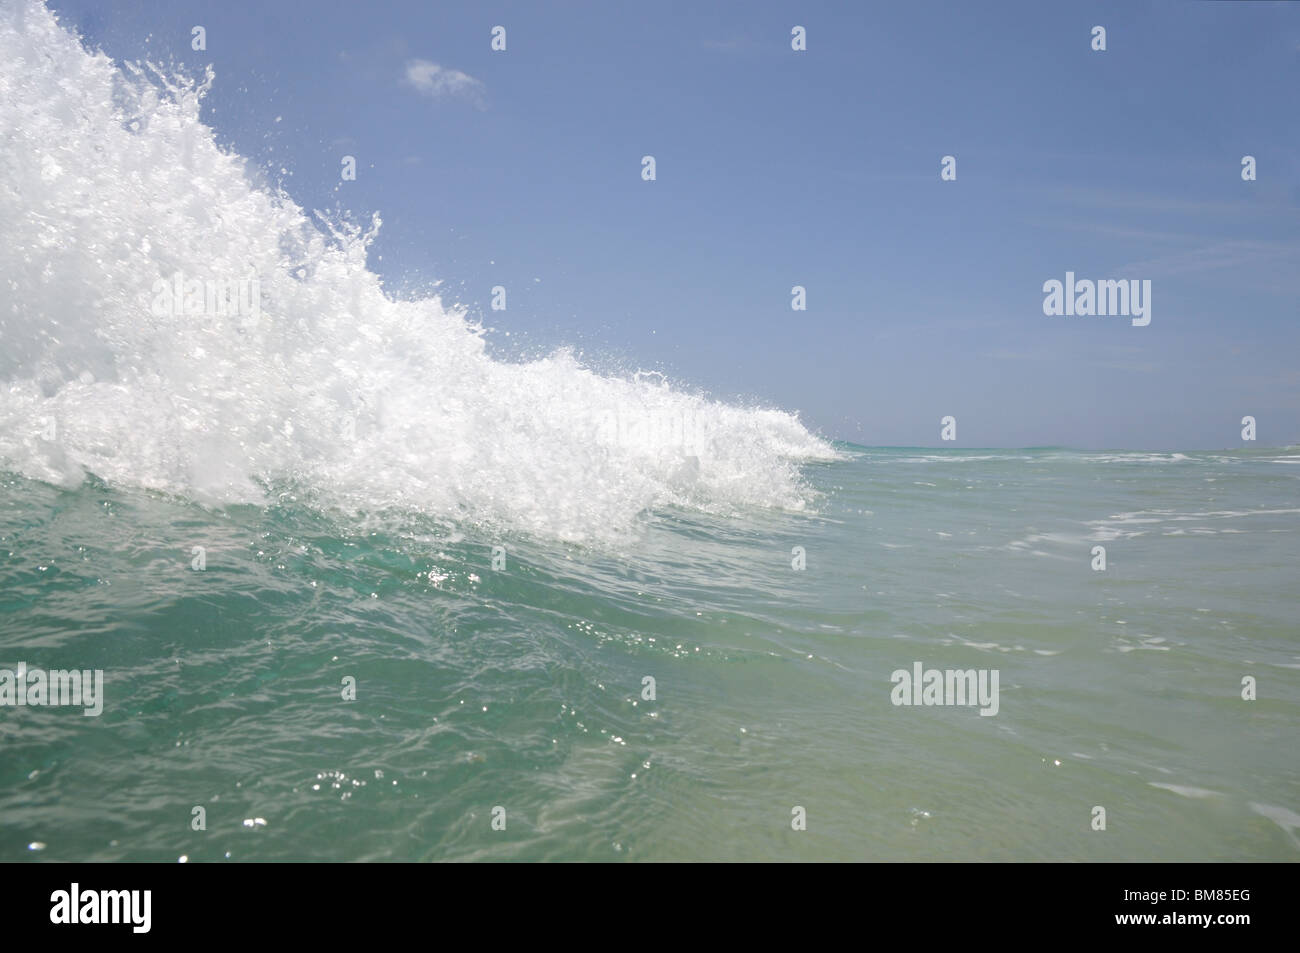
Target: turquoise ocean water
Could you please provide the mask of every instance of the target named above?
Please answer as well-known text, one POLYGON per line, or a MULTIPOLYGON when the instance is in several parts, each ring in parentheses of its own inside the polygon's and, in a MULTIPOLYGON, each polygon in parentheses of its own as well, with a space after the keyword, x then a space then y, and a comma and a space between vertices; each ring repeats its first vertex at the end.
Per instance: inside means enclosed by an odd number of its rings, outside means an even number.
POLYGON ((73 492, 9 475, 0 498, 0 656, 34 666, 103 668, 107 703, 99 719, 66 709, 5 710, 0 766, 0 854, 4 859, 205 860, 1296 860, 1300 779, 1294 741, 1300 718, 1294 595, 1300 450, 1176 454, 842 449, 847 459, 808 467, 816 512, 743 511, 715 517, 674 507, 647 515, 636 536, 614 546, 564 545, 513 536, 481 538, 410 518, 385 530, 331 517, 291 499, 214 511, 175 497, 88 482, 73 492), (892 705, 890 673, 919 661, 927 667, 1000 671, 1000 710, 892 705), (188 541, 207 541, 207 569, 192 569, 188 541), (1241 700, 1242 676, 1257 678, 1258 700, 1241 700), (207 831, 190 830, 192 807, 206 807, 207 831), (1091 569, 1093 545, 1107 547, 1107 570, 1091 569), (1106 831, 1091 830, 1093 806, 1107 809, 1106 831), (342 700, 342 678, 356 678, 356 701, 342 700), (807 830, 792 830, 793 807, 806 809, 807 830), (505 547, 505 568, 492 571, 492 545, 505 547), (492 830, 492 808, 505 808, 505 830, 492 830), (806 569, 792 569, 793 547, 804 546, 806 569), (644 677, 655 678, 655 701, 643 699, 644 677))

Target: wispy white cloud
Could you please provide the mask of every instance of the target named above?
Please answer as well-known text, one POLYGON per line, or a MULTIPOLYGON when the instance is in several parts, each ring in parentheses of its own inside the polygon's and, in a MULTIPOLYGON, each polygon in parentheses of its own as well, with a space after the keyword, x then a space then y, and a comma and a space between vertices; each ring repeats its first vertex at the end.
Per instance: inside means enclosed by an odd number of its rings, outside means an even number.
POLYGON ((1006 348, 998 348, 983 352, 982 357, 992 360, 1010 361, 1051 362, 1056 358, 1043 350, 1033 351, 1017 351, 1006 348))
POLYGON ((1292 276, 1284 285, 1294 290, 1297 284, 1295 276, 1300 275, 1300 245, 1294 242, 1230 240, 1154 257, 1128 264, 1117 270, 1122 274, 1135 273, 1153 277, 1183 274, 1197 274, 1219 269, 1272 268, 1284 269, 1278 274, 1292 276))
POLYGON ((707 49, 715 50, 727 53, 748 53, 757 51, 761 48, 759 43, 752 36, 744 35, 718 40, 704 39, 703 46, 707 49))
POLYGON ((1244 197, 1235 201, 1199 199, 1176 195, 1160 195, 1147 192, 1128 191, 1111 188, 1031 184, 1021 187, 1021 191, 1035 196, 1038 200, 1096 208, 1119 209, 1152 213, 1183 213, 1195 215, 1199 219, 1209 218, 1246 219, 1253 222, 1264 216, 1292 217, 1296 210, 1294 206, 1276 200, 1275 196, 1244 197))
POLYGON ((461 71, 444 67, 428 60, 414 59, 407 62, 403 82, 418 92, 435 100, 464 99, 481 109, 485 107, 485 86, 481 81, 461 71))
POLYGON ((1162 365, 1155 362, 1138 362, 1122 361, 1100 362, 1088 362, 1093 366, 1106 369, 1145 374, 1151 374, 1161 370, 1162 365))

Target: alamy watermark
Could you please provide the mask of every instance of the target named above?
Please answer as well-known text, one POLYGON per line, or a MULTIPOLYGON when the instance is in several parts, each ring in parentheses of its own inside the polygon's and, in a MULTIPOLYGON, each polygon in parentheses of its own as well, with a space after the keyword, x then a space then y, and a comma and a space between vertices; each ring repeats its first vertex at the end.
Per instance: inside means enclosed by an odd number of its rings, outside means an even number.
POLYGON ((97 717, 102 713, 104 700, 103 689, 104 674, 102 670, 55 670, 29 669, 25 662, 19 662, 14 670, 0 668, 0 706, 25 707, 83 707, 85 717, 97 717))
POLYGON ((596 436, 603 443, 632 451, 651 452, 670 449, 698 455, 708 450, 721 435, 722 429, 715 413, 702 409, 643 406, 639 407, 620 407, 605 411, 595 421, 596 436))
POLYGON ((51 895, 50 923, 61 925, 94 924, 130 924, 135 934, 149 933, 151 926, 151 890, 82 890, 78 882, 72 882, 69 890, 56 890, 51 895))
POLYGON ((980 706, 980 716, 995 716, 999 710, 999 670, 950 670, 924 669, 922 662, 916 661, 911 671, 900 669, 893 672, 890 679, 894 686, 891 692, 891 702, 896 706, 980 706))
POLYGON ((1064 283, 1053 278, 1043 283, 1042 289, 1045 295, 1042 312, 1048 316, 1130 316, 1132 326, 1143 327, 1149 324, 1151 319, 1151 280, 1118 280, 1104 279, 1095 281, 1088 279, 1075 280, 1075 272, 1067 271, 1064 283))
POLYGON ((151 303, 151 313, 156 317, 205 315, 242 317, 244 327, 253 327, 259 322, 261 301, 260 280, 256 277, 229 279, 188 279, 178 270, 170 280, 161 278, 154 282, 151 290, 154 297, 151 303))

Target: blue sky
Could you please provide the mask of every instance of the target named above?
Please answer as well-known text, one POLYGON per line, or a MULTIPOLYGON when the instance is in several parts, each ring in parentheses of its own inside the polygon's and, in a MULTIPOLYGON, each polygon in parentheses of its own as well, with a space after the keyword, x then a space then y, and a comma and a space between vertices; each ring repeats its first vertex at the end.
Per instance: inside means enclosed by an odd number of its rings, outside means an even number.
POLYGON ((1296 100, 1300 82, 1300 4, 1205 2, 1044 3, 714 3, 146 2, 111 6, 89 0, 50 0, 89 42, 117 58, 175 60, 197 74, 210 63, 217 76, 204 113, 222 140, 280 181, 301 205, 384 217, 370 265, 399 293, 442 279, 444 295, 482 315, 502 356, 539 353, 570 343, 601 369, 658 369, 695 390, 792 409, 826 435, 873 445, 938 445, 941 416, 958 418, 958 446, 1239 447, 1242 416, 1257 417, 1260 445, 1300 444, 1300 152, 1296 100), (1127 317, 1045 317, 1043 282, 1078 278, 1151 280, 1151 324, 1134 328, 1127 317), (492 286, 507 287, 508 310, 489 311, 492 286), (342 156, 357 157, 357 181, 340 182, 342 156), (941 156, 956 157, 957 180, 940 181, 941 156), (1257 181, 1241 181, 1241 156, 1257 158, 1257 181), (193 25, 206 27, 207 51, 189 49, 193 25), (807 288, 807 311, 791 311, 792 286, 807 288), (656 157, 657 181, 641 180, 641 156, 656 157), (790 49, 793 25, 807 28, 807 51, 790 49), (1106 52, 1090 49, 1092 26, 1106 27, 1106 52), (506 27, 507 50, 489 49, 494 25, 506 27), (411 64, 443 81, 410 84, 411 64))

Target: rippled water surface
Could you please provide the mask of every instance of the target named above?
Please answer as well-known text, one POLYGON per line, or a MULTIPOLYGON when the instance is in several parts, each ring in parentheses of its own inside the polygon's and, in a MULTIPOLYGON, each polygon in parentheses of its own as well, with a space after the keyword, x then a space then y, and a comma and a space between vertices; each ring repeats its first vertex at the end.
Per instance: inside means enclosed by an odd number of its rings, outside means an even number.
POLYGON ((1296 859, 1300 650, 1294 629, 1298 455, 1274 451, 1187 455, 845 449, 846 461, 809 465, 816 512, 755 511, 716 517, 672 509, 647 517, 637 536, 619 547, 560 544, 517 535, 477 537, 408 517, 386 529, 323 513, 294 500, 214 510, 147 491, 111 489, 93 480, 72 491, 9 475, 0 498, 0 654, 33 667, 103 668, 108 699, 99 719, 68 709, 6 709, 0 760, 0 854, 5 858, 172 860, 717 859, 1296 859), (974 707, 894 707, 890 674, 918 662, 941 669, 998 669, 1000 711, 982 718, 974 707), (1242 676, 1258 679, 1258 701, 1241 700, 1242 676), (189 829, 193 807, 206 807, 207 831, 189 829), (1090 830, 1093 806, 1106 807, 1107 830, 1090 830), (1092 571, 1094 545, 1107 547, 1107 570, 1092 571), (793 807, 806 809, 807 831, 792 831, 793 807), (356 701, 342 700, 344 676, 356 678, 356 701), (206 548, 206 570, 192 569, 194 545, 206 548), (505 567, 492 570, 492 546, 505 547, 505 567), (492 808, 505 808, 505 830, 492 830, 492 808), (795 546, 806 551, 806 570, 791 568, 795 546))

